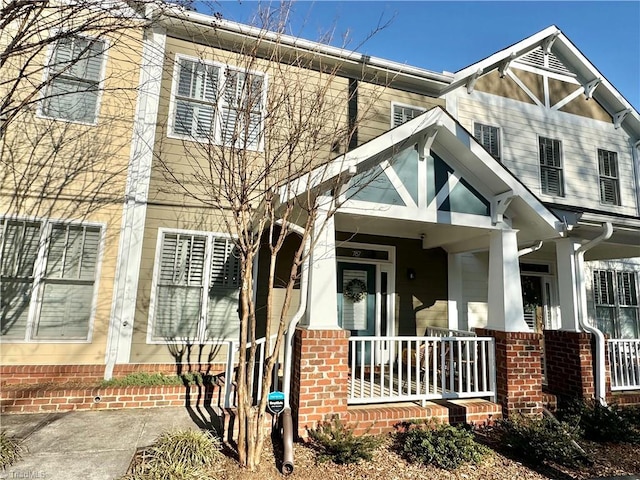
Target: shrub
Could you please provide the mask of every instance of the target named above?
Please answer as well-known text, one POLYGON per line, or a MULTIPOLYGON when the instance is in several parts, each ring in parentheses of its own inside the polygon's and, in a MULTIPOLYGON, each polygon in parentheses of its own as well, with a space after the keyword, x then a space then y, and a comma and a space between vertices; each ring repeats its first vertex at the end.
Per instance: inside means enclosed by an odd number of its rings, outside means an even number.
POLYGON ((598 442, 607 442, 640 444, 640 419, 639 410, 632 408, 622 408, 616 405, 604 406, 597 401, 586 401, 579 400, 568 403, 560 412, 561 419, 575 419, 578 423, 585 438, 598 442))
POLYGON ((100 383, 100 387, 116 387, 139 386, 181 385, 203 385, 212 383, 212 379, 209 375, 204 375, 199 372, 187 372, 180 375, 168 375, 160 373, 135 372, 119 378, 113 378, 109 380, 105 380, 100 383))
POLYGON ((186 429, 169 431, 161 434, 149 450, 122 480, 194 480, 211 478, 211 467, 222 458, 220 440, 207 431, 186 429))
POLYGON ((478 463, 489 451, 486 447, 475 441, 473 433, 464 427, 452 426, 447 424, 435 425, 426 425, 410 428, 407 432, 400 434, 403 444, 403 453, 409 461, 425 464, 432 464, 439 468, 453 470, 465 463, 478 463))
POLYGON ((320 453, 319 458, 321 461, 330 460, 338 464, 346 464, 355 463, 361 460, 371 460, 374 452, 382 443, 382 438, 366 434, 361 436, 354 435, 353 429, 342 424, 338 417, 334 417, 332 421, 328 421, 320 424, 317 428, 309 430, 309 435, 313 442, 314 446, 320 453))
POLYGON ((582 450, 575 441, 579 431, 577 427, 564 422, 559 422, 549 417, 535 418, 513 415, 506 419, 496 421, 495 426, 488 432, 490 437, 517 456, 530 462, 538 462, 547 461, 569 466, 575 466, 582 463, 586 460, 582 450))
POLYGON ((20 459, 23 448, 21 447, 20 443, 2 431, 0 431, 0 469, 4 470, 11 465, 20 459))

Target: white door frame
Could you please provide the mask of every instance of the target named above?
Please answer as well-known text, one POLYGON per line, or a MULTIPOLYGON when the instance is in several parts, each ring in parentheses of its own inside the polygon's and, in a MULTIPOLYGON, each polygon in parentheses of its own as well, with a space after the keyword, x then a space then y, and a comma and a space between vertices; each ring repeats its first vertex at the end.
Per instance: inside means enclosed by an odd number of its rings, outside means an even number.
MULTIPOLYGON (((336 242, 336 248, 348 248, 354 250, 354 256, 339 256, 336 251, 336 261, 342 263, 353 263, 375 265, 376 269, 375 274, 375 337, 394 336, 396 329, 395 306, 395 277, 396 265, 395 246, 388 245, 372 244, 353 242, 336 242), (381 281, 382 273, 387 273, 387 322, 386 331, 381 332, 381 321, 382 317, 381 306, 382 293, 381 292, 381 281), (359 250, 365 250, 384 251, 388 253, 387 260, 363 258, 355 254, 359 250)), ((376 353, 376 357, 382 360, 389 355, 388 349, 384 349, 376 353)))

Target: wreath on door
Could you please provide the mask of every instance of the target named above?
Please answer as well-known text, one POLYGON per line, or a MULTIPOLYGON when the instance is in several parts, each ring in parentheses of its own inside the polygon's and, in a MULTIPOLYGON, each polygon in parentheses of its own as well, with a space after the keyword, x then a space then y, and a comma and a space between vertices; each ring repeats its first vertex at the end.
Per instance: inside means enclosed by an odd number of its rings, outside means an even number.
POLYGON ((343 295, 350 300, 355 303, 357 303, 363 300, 367 294, 367 286, 362 280, 358 279, 352 279, 345 285, 343 295))

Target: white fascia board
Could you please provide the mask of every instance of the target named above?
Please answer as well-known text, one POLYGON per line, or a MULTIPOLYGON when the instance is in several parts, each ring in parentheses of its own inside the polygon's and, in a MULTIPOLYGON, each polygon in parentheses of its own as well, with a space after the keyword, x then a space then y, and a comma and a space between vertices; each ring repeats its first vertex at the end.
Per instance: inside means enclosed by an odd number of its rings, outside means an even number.
POLYGON ((479 70, 486 74, 498 67, 500 63, 512 57, 514 53, 518 57, 537 47, 546 39, 551 36, 559 34, 560 30, 555 26, 551 26, 517 43, 495 53, 486 58, 463 69, 455 73, 451 85, 444 90, 448 91, 459 86, 465 82, 479 70))
POLYGON ((271 31, 260 28, 223 19, 218 19, 212 16, 192 11, 188 11, 176 5, 152 9, 149 14, 163 20, 169 28, 183 26, 186 21, 196 26, 201 26, 217 34, 227 33, 242 38, 249 38, 258 39, 294 49, 298 51, 304 51, 363 66, 387 71, 400 76, 405 76, 447 85, 452 81, 453 75, 445 73, 440 73, 376 57, 371 57, 354 51, 271 31))

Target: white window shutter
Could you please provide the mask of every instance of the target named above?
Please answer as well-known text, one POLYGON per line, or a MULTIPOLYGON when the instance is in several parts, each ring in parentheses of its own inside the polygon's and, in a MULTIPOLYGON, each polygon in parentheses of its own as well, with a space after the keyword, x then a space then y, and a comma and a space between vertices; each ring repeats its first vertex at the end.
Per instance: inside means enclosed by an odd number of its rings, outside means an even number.
POLYGON ((211 272, 209 291, 209 301, 207 331, 207 338, 213 340, 234 339, 239 337, 239 317, 238 313, 240 286, 240 261, 232 239, 214 238, 212 251, 211 272))

